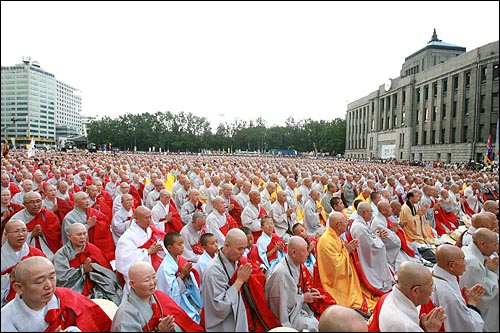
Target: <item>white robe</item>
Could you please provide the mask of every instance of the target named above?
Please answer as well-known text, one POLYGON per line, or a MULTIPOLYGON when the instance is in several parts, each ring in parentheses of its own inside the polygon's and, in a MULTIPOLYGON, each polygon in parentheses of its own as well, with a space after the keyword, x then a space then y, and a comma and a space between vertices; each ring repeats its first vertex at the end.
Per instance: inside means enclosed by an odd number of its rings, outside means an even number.
POLYGON ((260 211, 260 203, 258 207, 256 207, 251 203, 249 203, 243 210, 241 215, 241 219, 242 225, 247 227, 253 232, 257 232, 261 230, 261 222, 260 218, 258 218, 260 211))
POLYGON ((370 232, 374 234, 376 230, 384 230, 388 233, 386 239, 382 239, 386 249, 386 255, 387 261, 391 268, 393 272, 396 272, 396 260, 398 256, 401 249, 401 241, 395 232, 389 229, 386 217, 379 213, 371 223, 370 228, 370 232))
POLYGON ((132 219, 133 210, 126 211, 122 206, 115 214, 114 212, 113 218, 111 224, 111 230, 114 242, 116 246, 119 239, 126 229, 130 227, 132 219))
POLYGON ((298 289, 300 273, 300 267, 294 264, 287 254, 286 257, 282 258, 268 278, 265 285, 265 294, 267 303, 271 311, 284 327, 290 327, 300 331, 306 329, 311 332, 318 332, 318 321, 315 317, 308 304, 304 302, 304 296, 303 291, 298 289))
POLYGON ((221 246, 223 245, 225 240, 225 236, 220 230, 220 228, 227 224, 227 218, 225 212, 221 215, 218 211, 214 209, 208 216, 206 220, 206 232, 212 233, 217 239, 218 245, 221 246))
POLYGON ((394 283, 394 280, 388 267, 385 245, 379 236, 371 232, 367 224, 360 215, 352 224, 350 232, 353 239, 359 239, 359 244, 357 251, 359 259, 363 272, 371 285, 375 288, 384 292, 389 291, 394 283))
POLYGON ((314 237, 318 237, 317 234, 323 234, 325 230, 323 225, 320 222, 320 216, 317 210, 317 206, 315 201, 310 197, 305 204, 304 209, 304 225, 306 229, 308 234, 314 237))
POLYGON ((234 268, 221 251, 219 256, 209 262, 203 274, 203 287, 202 292, 205 315, 205 328, 207 332, 248 332, 248 326, 246 310, 242 296, 234 284, 230 286, 229 281, 240 264, 236 263, 234 268))
MULTIPOLYGON (((189 200, 182 205, 180 213, 180 216, 183 224, 186 225, 190 224, 192 221, 193 214, 195 213, 196 209, 195 205, 193 204, 191 200, 189 200)), ((198 204, 198 203, 199 202, 195 203, 198 204)))
POLYGON ((420 306, 416 307, 405 295, 400 292, 396 285, 392 287, 392 292, 386 297, 379 314, 379 327, 381 332, 425 332, 419 325, 420 321, 419 314, 420 306))
POLYGON ((289 216, 287 216, 286 212, 290 207, 288 202, 284 202, 282 206, 277 199, 271 206, 271 210, 269 213, 273 219, 274 223, 274 230, 287 244, 292 235, 286 232, 288 230, 292 233, 292 228, 296 221, 296 213, 294 212, 289 216))
POLYGON ((248 194, 243 192, 241 192, 236 196, 235 200, 239 203, 243 210, 246 206, 247 206, 250 201, 248 194))
MULTIPOLYGON (((131 225, 123 234, 117 242, 115 251, 116 257, 116 270, 122 274, 125 280, 125 283, 123 293, 123 299, 127 295, 130 290, 128 272, 131 265, 138 261, 143 261, 151 264, 152 262, 147 248, 138 248, 149 240, 152 234, 152 230, 148 227, 146 232, 134 221, 132 221, 131 225)), ((162 245, 163 250, 156 253, 161 257, 165 257, 166 250, 164 247, 162 239, 158 237, 157 242, 162 245)))
POLYGON ((193 227, 192 222, 190 223, 186 225, 181 229, 180 233, 184 241, 184 247, 183 256, 189 261, 196 263, 201 254, 195 254, 191 246, 198 243, 201 237, 203 229, 197 232, 193 227))
POLYGON ((431 300, 436 307, 440 306, 444 308, 447 317, 444 323, 445 331, 448 332, 482 332, 484 327, 484 322, 479 313, 472 309, 468 308, 466 303, 461 293, 459 285, 455 276, 449 273, 440 267, 436 265, 433 272, 433 278, 436 289, 431 296, 431 300))
POLYGON ((161 201, 157 201, 157 202, 151 211, 153 223, 154 226, 159 229, 163 231, 165 231, 165 220, 160 222, 160 220, 166 217, 169 213, 170 204, 169 204, 165 206, 161 201))
POLYGON ((481 312, 481 317, 483 318, 485 325, 485 331, 492 332, 499 332, 499 287, 498 276, 484 265, 485 258, 475 243, 472 243, 466 247, 462 247, 462 251, 464 252, 466 261, 466 270, 462 275, 460 281, 460 287, 466 286, 470 288, 478 283, 482 284, 486 291, 476 306, 481 312))

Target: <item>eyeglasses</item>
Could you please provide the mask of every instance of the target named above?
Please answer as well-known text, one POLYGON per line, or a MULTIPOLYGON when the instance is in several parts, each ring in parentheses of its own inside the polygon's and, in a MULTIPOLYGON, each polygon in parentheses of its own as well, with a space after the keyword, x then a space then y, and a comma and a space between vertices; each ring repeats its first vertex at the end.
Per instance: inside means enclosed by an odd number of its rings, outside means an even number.
POLYGON ((5 233, 14 234, 19 234, 17 235, 24 234, 25 234, 29 231, 26 229, 18 229, 11 231, 5 233))
POLYGON ((31 200, 24 203, 27 204, 31 204, 29 205, 36 204, 41 204, 42 202, 42 200, 40 199, 36 199, 38 200, 31 200))

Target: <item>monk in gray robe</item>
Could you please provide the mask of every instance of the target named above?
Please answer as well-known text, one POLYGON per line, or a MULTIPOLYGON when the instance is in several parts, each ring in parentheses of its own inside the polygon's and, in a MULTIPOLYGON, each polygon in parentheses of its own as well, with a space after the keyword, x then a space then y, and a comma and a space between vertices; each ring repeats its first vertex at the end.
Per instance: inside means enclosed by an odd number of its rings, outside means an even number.
POLYGON ((122 293, 122 284, 102 251, 93 244, 87 242, 87 231, 84 225, 80 223, 74 223, 69 226, 67 230, 67 235, 69 240, 62 248, 57 251, 52 260, 56 271, 57 281, 57 286, 69 288, 90 298, 99 298, 108 299, 118 305, 121 303, 122 293))

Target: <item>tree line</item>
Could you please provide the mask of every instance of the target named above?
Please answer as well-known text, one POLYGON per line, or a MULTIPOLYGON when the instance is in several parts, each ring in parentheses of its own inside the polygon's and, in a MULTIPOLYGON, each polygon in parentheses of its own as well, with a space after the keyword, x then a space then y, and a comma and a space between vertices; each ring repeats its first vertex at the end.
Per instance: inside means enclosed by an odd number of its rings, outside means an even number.
POLYGON ((181 112, 176 114, 167 111, 163 112, 122 115, 115 119, 106 116, 100 119, 92 120, 87 126, 88 141, 94 143, 99 147, 110 144, 115 148, 126 151, 133 151, 135 146, 138 151, 149 151, 150 147, 156 151, 185 152, 203 152, 204 150, 232 152, 241 151, 256 151, 267 152, 272 149, 291 150, 296 150, 300 152, 313 152, 335 154, 343 154, 345 150, 345 142, 346 124, 344 119, 337 118, 330 121, 305 119, 297 121, 292 117, 287 118, 284 126, 275 126, 267 127, 265 120, 260 117, 255 120, 244 121, 235 119, 232 123, 225 122, 218 125, 214 134, 208 119, 204 117, 199 117, 190 113, 181 112))

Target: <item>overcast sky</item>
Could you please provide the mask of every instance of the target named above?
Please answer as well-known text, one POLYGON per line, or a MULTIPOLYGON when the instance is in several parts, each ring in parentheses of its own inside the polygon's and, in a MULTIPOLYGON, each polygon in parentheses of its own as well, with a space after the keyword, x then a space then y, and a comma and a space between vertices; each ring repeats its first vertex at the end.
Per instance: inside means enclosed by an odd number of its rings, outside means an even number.
POLYGON ((404 58, 424 47, 431 38, 434 27, 441 41, 464 47, 469 51, 499 39, 499 2, 464 1, 446 2, 207 2, 41 2, 1 1, 1 66, 20 64, 22 56, 29 56, 57 78, 81 90, 83 113, 91 116, 106 115, 115 118, 126 113, 185 112, 209 119, 214 129, 219 123, 263 118, 268 126, 284 124, 287 117, 292 116, 296 121, 308 118, 315 120, 344 118, 347 104, 373 92, 389 78, 398 77, 404 58))

